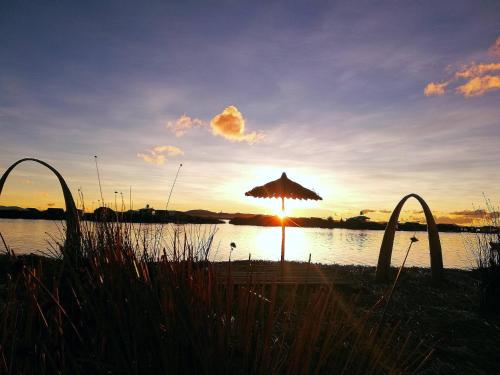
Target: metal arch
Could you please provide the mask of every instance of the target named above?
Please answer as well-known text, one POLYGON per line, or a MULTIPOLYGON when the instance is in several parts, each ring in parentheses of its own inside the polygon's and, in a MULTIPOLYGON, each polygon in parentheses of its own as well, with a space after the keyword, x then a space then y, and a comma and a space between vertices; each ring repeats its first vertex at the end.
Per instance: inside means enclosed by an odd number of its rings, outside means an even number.
POLYGON ((403 197, 392 213, 386 228, 380 250, 376 272, 376 281, 384 281, 388 279, 392 253, 395 233, 400 213, 403 206, 410 196, 414 198, 419 202, 423 209, 427 224, 428 237, 429 245, 432 277, 437 280, 442 279, 443 271, 442 250, 438 230, 434 218, 430 209, 426 202, 418 195, 413 193, 403 197))
POLYGON ((67 230, 65 242, 65 250, 70 250, 77 251, 80 239, 80 228, 78 214, 73 197, 62 175, 53 167, 47 163, 41 160, 33 158, 23 158, 12 164, 3 174, 0 180, 0 197, 2 192, 5 182, 11 171, 19 164, 26 161, 32 161, 40 164, 46 167, 54 173, 58 179, 62 189, 64 197, 66 209, 66 214, 67 230))

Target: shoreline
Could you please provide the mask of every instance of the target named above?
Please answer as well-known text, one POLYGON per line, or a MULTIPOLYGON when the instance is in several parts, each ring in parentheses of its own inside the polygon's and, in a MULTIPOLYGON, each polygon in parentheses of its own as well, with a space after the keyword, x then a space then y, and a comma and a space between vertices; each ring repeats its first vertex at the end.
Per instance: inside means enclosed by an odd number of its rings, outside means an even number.
MULTIPOLYGON (((117 220, 122 223, 147 224, 176 224, 180 225, 191 224, 197 224, 216 225, 229 224, 237 226, 264 227, 281 227, 281 224, 273 221, 254 222, 252 218, 241 220, 235 220, 210 218, 199 216, 193 216, 188 218, 184 217, 180 220, 168 220, 164 221, 158 220, 117 220)), ((387 223, 369 222, 369 225, 340 225, 336 224, 326 225, 322 224, 314 225, 298 225, 290 222, 285 225, 286 228, 306 228, 329 229, 343 229, 364 231, 368 230, 379 231, 385 231, 387 223)), ((490 234, 497 233, 488 226, 474 227, 468 227, 451 224, 437 224, 438 233, 455 233, 490 234)), ((395 231, 402 232, 427 232, 427 226, 419 223, 400 223, 395 231)), ((65 217, 39 217, 35 218, 27 217, 6 217, 0 216, 0 220, 27 220, 66 221, 65 217)), ((101 220, 95 219, 85 218, 80 221, 87 222, 101 222, 101 220)), ((316 220, 319 218, 290 218, 296 222, 305 219, 312 219, 316 220)), ((276 219, 278 216, 270 216, 270 218, 276 219)), ((118 222, 111 219, 109 222, 118 222)), ((318 219, 326 222, 328 220, 322 219, 318 219)))

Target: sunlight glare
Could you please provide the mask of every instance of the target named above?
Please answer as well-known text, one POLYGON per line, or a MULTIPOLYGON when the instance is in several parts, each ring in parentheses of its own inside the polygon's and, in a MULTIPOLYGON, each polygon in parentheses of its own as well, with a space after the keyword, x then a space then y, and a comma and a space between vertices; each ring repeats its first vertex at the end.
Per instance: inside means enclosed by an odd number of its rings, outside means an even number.
MULTIPOLYGON (((284 211, 282 210, 280 206, 276 205, 277 206, 273 208, 273 213, 274 215, 279 217, 281 220, 286 217, 289 216, 290 216, 290 210, 286 208, 285 209, 284 211)), ((281 206, 281 203, 280 204, 281 206)))
MULTIPOLYGON (((311 251, 310 244, 307 237, 307 232, 300 228, 286 227, 286 260, 303 261, 307 261, 308 255, 311 251)), ((280 260, 281 232, 281 227, 273 227, 259 232, 255 237, 255 248, 260 252, 256 255, 265 259, 280 260)))

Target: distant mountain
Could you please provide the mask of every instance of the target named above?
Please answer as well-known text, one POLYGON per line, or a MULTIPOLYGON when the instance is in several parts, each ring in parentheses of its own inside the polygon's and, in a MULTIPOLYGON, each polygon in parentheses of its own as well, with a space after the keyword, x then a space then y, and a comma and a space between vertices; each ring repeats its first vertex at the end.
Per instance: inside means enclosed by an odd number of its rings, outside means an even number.
MULTIPOLYGON (((340 221, 311 217, 288 217, 283 220, 286 227, 321 228, 340 228, 356 230, 385 230, 387 223, 383 222, 360 221, 356 220, 346 221, 340 221)), ((255 215, 250 217, 238 217, 230 220, 229 224, 238 225, 263 226, 269 227, 282 225, 282 221, 278 216, 264 215, 255 215)), ((496 233, 499 231, 494 227, 464 227, 453 224, 437 224, 437 228, 439 232, 477 232, 478 230, 482 233, 496 233)), ((410 222, 398 223, 397 228, 398 231, 408 231, 412 232, 421 231, 427 231, 426 224, 410 222)))
POLYGON ((0 206, 0 210, 17 211, 24 211, 27 209, 16 206, 0 206))
POLYGON ((196 210, 191 210, 184 212, 187 214, 192 216, 205 217, 215 218, 223 220, 231 220, 235 218, 247 218, 255 216, 255 214, 239 213, 230 213, 220 212, 218 213, 207 210, 199 209, 194 209, 196 210))

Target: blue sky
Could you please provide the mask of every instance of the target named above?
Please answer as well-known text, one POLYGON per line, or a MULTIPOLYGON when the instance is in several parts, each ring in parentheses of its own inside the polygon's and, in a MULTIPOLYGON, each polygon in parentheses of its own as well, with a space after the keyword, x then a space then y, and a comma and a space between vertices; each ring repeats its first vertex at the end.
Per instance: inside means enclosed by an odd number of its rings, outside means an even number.
MULTIPOLYGON (((500 3, 492 1, 328 1, 258 2, 233 1, 131 2, 41 2, 5 1, 0 5, 0 165, 3 169, 20 157, 35 156, 52 163, 63 173, 74 192, 81 186, 88 206, 97 201, 98 192, 93 155, 99 155, 105 198, 111 201, 115 190, 126 192, 132 185, 135 205, 163 207, 179 162, 184 164, 171 202, 174 209, 208 208, 213 210, 267 212, 280 204, 245 198, 243 192, 286 171, 290 177, 319 192, 325 201, 296 205, 296 214, 346 216, 363 209, 390 210, 404 193, 419 192, 441 217, 482 204, 482 191, 497 200, 499 183, 500 93, 495 84, 499 71, 492 68, 489 88, 467 96, 456 90, 465 82, 452 77, 479 64, 500 64, 500 56, 491 50, 500 34, 500 3), (257 134, 262 137, 251 143, 244 135, 234 138, 211 121, 231 105, 238 110, 245 127, 241 134, 257 134), (183 115, 200 121, 179 137, 165 125, 174 123, 183 115), (137 155, 149 155, 159 145, 179 148, 178 154, 163 152, 163 164, 150 163, 137 155), (423 95, 428 83, 447 83, 446 92, 429 96, 423 95)), ((21 167, 6 186, 0 204, 62 206, 62 198, 52 177, 38 167, 21 167)))

